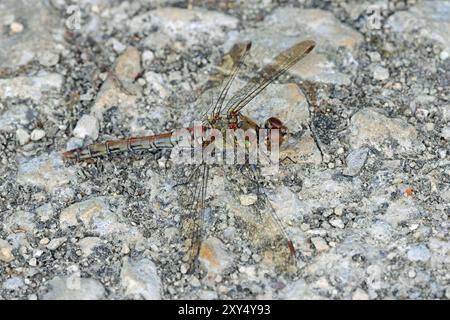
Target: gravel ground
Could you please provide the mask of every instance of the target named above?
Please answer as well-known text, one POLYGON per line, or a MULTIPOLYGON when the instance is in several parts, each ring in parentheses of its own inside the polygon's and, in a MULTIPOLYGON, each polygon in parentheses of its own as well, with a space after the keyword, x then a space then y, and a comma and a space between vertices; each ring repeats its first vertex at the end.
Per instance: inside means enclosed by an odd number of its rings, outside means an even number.
POLYGON ((450 299, 450 244, 449 235, 450 167, 449 156, 450 124, 450 1, 389 0, 295 1, 145 1, 83 0, 74 5, 69 0, 28 1, 2 0, 0 4, 0 293, 1 299, 348 299, 450 299), (276 230, 261 213, 268 210, 243 173, 233 168, 212 168, 205 217, 205 230, 199 264, 192 274, 182 260, 188 193, 174 186, 189 174, 189 169, 171 165, 167 154, 135 154, 101 158, 91 163, 64 163, 60 153, 65 150, 112 138, 158 133, 188 125, 199 118, 204 105, 216 94, 220 71, 232 61, 235 46, 251 39, 253 45, 244 70, 235 83, 237 87, 262 64, 281 51, 304 39, 314 39, 317 45, 313 52, 277 83, 271 85, 244 110, 260 122, 272 115, 281 118, 292 132, 281 153, 296 161, 282 164, 280 172, 264 182, 265 193, 298 250, 294 261, 290 261, 276 230))

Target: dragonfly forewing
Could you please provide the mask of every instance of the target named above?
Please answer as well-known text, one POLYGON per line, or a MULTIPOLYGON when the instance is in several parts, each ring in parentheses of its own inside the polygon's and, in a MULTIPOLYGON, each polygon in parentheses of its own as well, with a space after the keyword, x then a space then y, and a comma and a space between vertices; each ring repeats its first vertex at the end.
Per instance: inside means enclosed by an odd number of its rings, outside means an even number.
POLYGON ((282 75, 314 49, 315 45, 315 42, 311 40, 305 40, 295 45, 276 56, 271 63, 262 68, 256 75, 249 80, 247 84, 235 93, 229 100, 226 105, 227 113, 238 113, 263 90, 271 83, 282 75))

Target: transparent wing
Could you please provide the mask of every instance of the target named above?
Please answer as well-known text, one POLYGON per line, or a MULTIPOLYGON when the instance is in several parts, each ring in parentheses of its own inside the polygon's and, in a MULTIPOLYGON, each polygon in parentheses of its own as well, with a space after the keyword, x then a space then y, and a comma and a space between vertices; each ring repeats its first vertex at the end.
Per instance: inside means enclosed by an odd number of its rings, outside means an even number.
MULTIPOLYGON (((237 184, 230 179, 240 179, 239 186, 251 194, 256 195, 257 199, 251 206, 240 207, 240 210, 250 210, 247 214, 243 213, 240 217, 243 221, 242 226, 244 226, 248 234, 248 239, 263 259, 281 271, 286 271, 295 265, 296 260, 294 247, 282 222, 268 198, 264 190, 262 181, 264 180, 258 167, 248 164, 240 166, 240 171, 236 178, 236 169, 234 173, 228 172, 226 176, 233 186, 237 184)), ((240 191, 233 191, 236 198, 243 195, 240 191)))
POLYGON ((232 69, 231 73, 224 86, 217 100, 213 110, 213 115, 220 115, 223 105, 225 99, 233 82, 237 75, 251 47, 251 42, 247 42, 243 47, 243 48, 238 54, 238 58, 235 63, 232 69))
POLYGON ((305 40, 284 51, 274 58, 273 62, 267 65, 262 69, 252 78, 248 82, 248 83, 232 96, 226 105, 227 113, 230 114, 239 112, 243 108, 263 90, 272 82, 278 78, 309 53, 315 46, 315 42, 311 40, 305 40))
POLYGON ((212 103, 208 111, 202 118, 207 115, 214 117, 220 114, 225 100, 233 82, 240 70, 246 58, 251 47, 251 42, 247 42, 234 46, 229 55, 232 56, 234 62, 230 69, 231 70, 226 70, 228 73, 227 77, 223 80, 221 88, 218 96, 216 101, 212 103))
POLYGON ((204 207, 209 176, 209 167, 202 163, 194 168, 186 183, 186 187, 191 191, 187 207, 182 217, 182 234, 184 250, 184 255, 182 260, 188 265, 188 272, 194 272, 196 264, 198 260, 201 244, 203 240, 204 232, 203 228, 204 222, 204 207))

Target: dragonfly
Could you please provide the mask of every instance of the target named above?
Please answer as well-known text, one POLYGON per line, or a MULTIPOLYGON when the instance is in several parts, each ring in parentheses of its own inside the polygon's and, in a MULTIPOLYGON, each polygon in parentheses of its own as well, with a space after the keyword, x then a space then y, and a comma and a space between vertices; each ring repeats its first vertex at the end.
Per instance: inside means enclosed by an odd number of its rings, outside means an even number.
MULTIPOLYGON (((253 142, 267 144, 271 141, 268 137, 272 137, 273 133, 277 133, 277 143, 280 145, 286 140, 289 130, 278 117, 270 117, 260 126, 248 116, 242 113, 243 109, 270 84, 284 74, 313 50, 315 46, 314 40, 304 40, 278 54, 271 62, 264 66, 243 86, 231 95, 230 90, 251 48, 251 42, 245 43, 221 88, 216 100, 210 105, 208 110, 201 118, 201 125, 197 127, 188 127, 181 130, 191 137, 198 130, 203 138, 200 142, 194 139, 197 143, 196 149, 204 150, 216 144, 220 141, 214 136, 204 134, 208 131, 214 130, 225 135, 225 131, 237 132, 239 130, 254 130, 255 134, 253 142), (263 135, 257 132, 266 133, 263 135)), ((205 201, 210 173, 210 166, 203 161, 195 166, 185 184, 193 180, 200 181, 192 189, 191 203, 187 206, 187 214, 183 222, 182 228, 184 237, 184 255, 182 260, 187 263, 189 271, 193 271, 201 250, 204 232, 202 225, 205 218, 205 201)), ((119 153, 141 151, 154 151, 168 149, 172 150, 181 144, 182 140, 175 130, 154 135, 131 137, 90 144, 86 146, 63 152, 63 156, 66 160, 79 161, 89 160, 101 156, 107 156, 119 153)), ((271 214, 271 220, 280 231, 291 256, 295 259, 296 252, 293 243, 273 207, 269 210, 271 214)), ((252 181, 258 181, 258 173, 254 167, 246 163, 240 168, 245 168, 252 181)), ((266 203, 270 204, 265 193, 258 188, 266 203)))

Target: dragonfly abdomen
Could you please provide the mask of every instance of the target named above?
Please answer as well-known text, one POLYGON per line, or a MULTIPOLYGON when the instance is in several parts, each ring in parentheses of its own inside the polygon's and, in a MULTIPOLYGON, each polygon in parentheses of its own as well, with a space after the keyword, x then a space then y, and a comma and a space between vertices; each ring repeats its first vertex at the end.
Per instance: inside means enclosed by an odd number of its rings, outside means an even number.
POLYGON ((101 156, 130 151, 162 149, 172 148, 179 143, 179 139, 170 132, 151 136, 134 137, 126 138, 127 139, 110 140, 103 143, 97 143, 91 144, 85 147, 79 148, 64 152, 63 155, 65 159, 84 160, 101 156))

